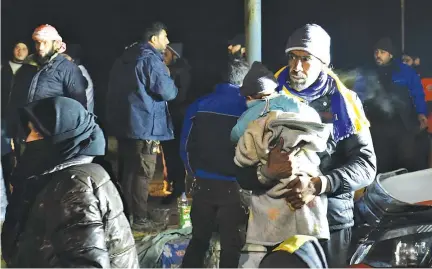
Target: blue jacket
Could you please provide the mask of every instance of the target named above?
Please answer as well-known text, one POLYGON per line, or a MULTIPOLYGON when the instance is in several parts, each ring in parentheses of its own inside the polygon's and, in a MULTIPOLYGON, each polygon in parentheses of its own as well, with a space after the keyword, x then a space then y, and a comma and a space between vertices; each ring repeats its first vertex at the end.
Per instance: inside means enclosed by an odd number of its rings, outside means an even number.
POLYGON ((394 72, 392 76, 393 82, 401 86, 406 86, 409 90, 410 94, 413 99, 414 104, 417 112, 419 114, 427 115, 427 108, 424 91, 420 78, 416 72, 413 68, 401 62, 398 62, 399 70, 394 72))
MULTIPOLYGON (((392 64, 394 67, 391 75, 392 77, 392 82, 396 85, 402 87, 406 87, 409 91, 409 95, 410 95, 417 114, 422 114, 427 115, 427 107, 423 87, 420 78, 414 69, 400 61, 396 61, 392 64)), ((367 86, 368 87, 366 79, 364 76, 360 76, 356 81, 354 87, 360 98, 363 102, 367 98, 366 96, 367 86)))
POLYGON ((157 140, 162 141, 174 139, 172 120, 168 111, 167 102, 176 98, 178 90, 168 73, 164 63, 162 54, 156 50, 149 44, 145 42, 137 44, 125 50, 124 54, 116 60, 111 71, 107 96, 106 119, 108 126, 108 134, 121 138, 127 138, 143 140, 157 140))
POLYGON ((235 150, 235 145, 230 142, 230 134, 232 129, 243 112, 247 109, 245 97, 240 96, 239 87, 231 84, 218 84, 214 92, 199 99, 189 106, 184 120, 180 144, 180 151, 181 157, 189 174, 199 178, 208 179, 227 180, 236 181, 236 166, 234 162, 235 150))
POLYGON ((293 112, 295 113, 299 112, 299 102, 293 98, 289 97, 283 93, 273 98, 269 99, 269 106, 270 107, 266 108, 266 100, 255 100, 247 103, 248 109, 241 116, 232 130, 231 135, 231 141, 235 144, 237 144, 240 138, 244 133, 248 127, 249 123, 257 119, 268 111, 280 110, 286 112, 293 112))

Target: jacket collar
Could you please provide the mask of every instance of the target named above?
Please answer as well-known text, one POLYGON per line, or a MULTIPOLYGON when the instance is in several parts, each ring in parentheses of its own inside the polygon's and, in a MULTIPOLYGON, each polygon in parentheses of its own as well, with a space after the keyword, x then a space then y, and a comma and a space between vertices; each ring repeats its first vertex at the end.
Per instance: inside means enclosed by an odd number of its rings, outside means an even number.
POLYGON ((162 53, 157 50, 151 45, 147 42, 142 42, 140 48, 141 46, 141 53, 144 54, 148 53, 148 51, 150 51, 152 52, 161 59, 162 62, 164 59, 164 57, 162 53))
POLYGON ((216 93, 227 94, 231 94, 240 95, 240 88, 239 86, 228 83, 219 83, 221 84, 217 84, 214 91, 216 93))
POLYGON ((90 156, 79 156, 77 157, 64 162, 45 172, 42 174, 48 174, 62 170, 72 166, 90 163, 93 161, 94 157, 90 156))

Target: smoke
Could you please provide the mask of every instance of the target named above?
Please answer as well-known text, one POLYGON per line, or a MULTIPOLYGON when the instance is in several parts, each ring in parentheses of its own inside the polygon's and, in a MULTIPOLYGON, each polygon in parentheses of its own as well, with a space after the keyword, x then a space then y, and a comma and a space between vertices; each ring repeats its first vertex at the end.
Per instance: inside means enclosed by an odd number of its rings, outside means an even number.
POLYGON ((374 72, 361 70, 359 69, 353 69, 355 70, 341 71, 337 71, 338 76, 347 88, 355 91, 361 100, 366 110, 370 107, 376 108, 381 112, 385 113, 388 117, 395 113, 395 105, 398 101, 395 97, 388 94, 380 83, 377 74, 374 72))

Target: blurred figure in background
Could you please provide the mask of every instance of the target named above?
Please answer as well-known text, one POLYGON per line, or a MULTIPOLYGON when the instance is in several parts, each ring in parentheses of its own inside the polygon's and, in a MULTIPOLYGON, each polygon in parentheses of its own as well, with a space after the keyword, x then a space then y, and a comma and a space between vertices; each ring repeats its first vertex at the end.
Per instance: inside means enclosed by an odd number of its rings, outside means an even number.
POLYGON ((381 38, 375 46, 374 54, 376 69, 369 73, 365 72, 357 78, 354 88, 364 103, 366 114, 371 123, 371 132, 377 157, 377 164, 378 174, 404 168, 413 171, 424 169, 428 166, 427 162, 429 153, 427 152, 429 147, 426 131, 427 125, 427 110, 423 88, 420 79, 415 70, 397 58, 398 52, 389 38, 381 38), (374 86, 377 82, 368 78, 375 77, 380 83, 374 86))
POLYGON ((173 100, 168 102, 168 108, 173 121, 174 131, 174 139, 162 142, 163 153, 166 163, 168 182, 172 182, 172 193, 162 200, 162 204, 169 204, 181 195, 185 190, 185 169, 182 161, 180 157, 180 136, 186 109, 187 109, 187 94, 189 90, 191 81, 190 70, 191 69, 186 59, 182 58, 183 50, 183 43, 170 43, 164 53, 164 61, 170 71, 171 77, 174 81, 178 89, 177 97, 173 100))
POLYGON ((230 60, 235 59, 246 58, 246 42, 245 35, 243 34, 238 34, 232 39, 228 41, 228 55, 230 60))

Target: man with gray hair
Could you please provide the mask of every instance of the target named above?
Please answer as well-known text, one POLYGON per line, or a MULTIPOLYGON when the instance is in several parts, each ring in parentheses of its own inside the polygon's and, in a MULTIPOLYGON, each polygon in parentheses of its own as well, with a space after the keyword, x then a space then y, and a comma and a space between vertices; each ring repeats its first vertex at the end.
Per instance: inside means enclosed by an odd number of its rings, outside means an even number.
MULTIPOLYGON (((330 36, 323 28, 315 24, 307 24, 295 31, 289 39, 285 51, 288 57, 288 64, 275 74, 278 81, 280 91, 307 104, 319 113, 323 122, 333 124, 332 133, 327 143, 327 150, 318 154, 321 160, 320 169, 324 175, 315 177, 298 177, 290 182, 287 187, 286 201, 295 209, 299 209, 309 202, 306 193, 312 193, 316 196, 324 194, 328 196, 328 211, 327 215, 331 231, 330 239, 322 243, 328 262, 330 267, 344 267, 347 263, 348 250, 351 239, 351 228, 354 224, 353 213, 353 196, 354 192, 370 184, 374 179, 376 172, 376 159, 369 129, 369 123, 364 114, 362 105, 356 94, 345 87, 339 79, 330 69, 330 36)), ((295 163, 287 152, 280 151, 281 145, 276 145, 275 149, 270 150, 267 164, 260 167, 242 168, 237 176, 239 184, 245 189, 254 190, 261 190, 270 188, 260 183, 258 177, 274 178, 275 182, 281 179, 290 177, 298 164, 295 163)), ((286 251, 288 264, 293 254, 286 251)), ((270 259, 273 254, 269 254, 265 259, 270 259)), ((280 253, 285 248, 278 248, 280 253)), ((272 249, 276 246, 267 246, 272 249)))

